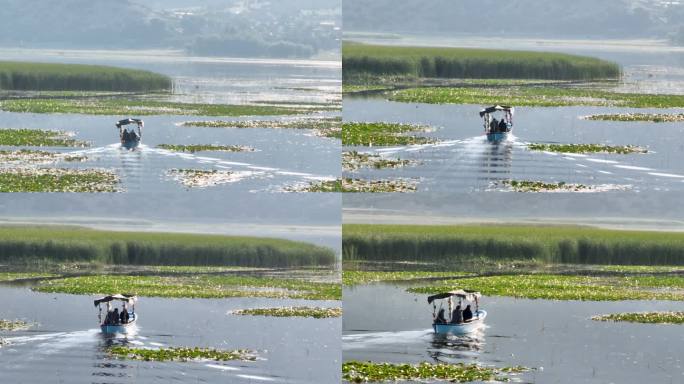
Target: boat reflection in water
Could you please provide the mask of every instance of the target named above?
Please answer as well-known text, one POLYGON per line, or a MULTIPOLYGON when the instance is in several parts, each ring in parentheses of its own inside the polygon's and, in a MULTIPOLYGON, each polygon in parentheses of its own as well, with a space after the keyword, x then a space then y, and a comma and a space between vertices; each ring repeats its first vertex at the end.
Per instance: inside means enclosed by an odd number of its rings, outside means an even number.
POLYGON ((475 332, 465 335, 456 335, 434 334, 433 339, 428 348, 428 354, 436 361, 446 363, 456 363, 461 362, 465 359, 470 359, 477 358, 484 349, 485 343, 485 327, 482 327, 475 332))

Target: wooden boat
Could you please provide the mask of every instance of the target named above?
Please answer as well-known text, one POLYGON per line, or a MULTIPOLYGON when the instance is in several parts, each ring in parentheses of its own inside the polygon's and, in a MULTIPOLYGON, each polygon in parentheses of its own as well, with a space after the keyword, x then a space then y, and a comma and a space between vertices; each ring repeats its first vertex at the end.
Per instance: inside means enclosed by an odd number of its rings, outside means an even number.
POLYGON ((144 126, 144 122, 140 119, 127 118, 129 119, 124 119, 117 122, 115 126, 119 129, 120 141, 123 148, 130 149, 135 149, 140 144, 142 137, 142 129, 144 126), (126 126, 132 124, 136 124, 137 128, 137 133, 135 129, 129 130, 126 126))
POLYGON ((485 108, 480 111, 480 116, 484 121, 484 126, 486 137, 489 142, 500 142, 507 139, 513 128, 513 122, 514 108, 509 106, 504 106, 496 105, 491 107, 485 108), (501 121, 491 116, 497 112, 502 112, 505 114, 501 117, 501 121))
POLYGON ((99 313, 98 317, 102 333, 107 334, 124 334, 128 333, 135 327, 138 317, 135 311, 135 304, 137 301, 137 297, 133 295, 119 294, 102 297, 95 300, 94 305, 99 308, 99 313), (112 303, 117 301, 122 303, 122 311, 126 311, 128 316, 123 316, 127 320, 122 321, 121 317, 118 311, 113 309, 112 303), (106 304, 106 314, 103 320, 102 313, 102 305, 106 304))
POLYGON ((475 332, 484 326, 484 321, 487 315, 487 311, 479 309, 479 301, 481 294, 475 291, 457 290, 429 296, 428 303, 433 305, 433 329, 436 334, 445 335, 464 335, 475 332), (461 311, 464 302, 473 302, 475 306, 475 311, 472 311, 472 318, 464 321, 462 315, 462 311, 460 316, 457 311, 461 311), (441 308, 443 303, 440 303, 440 309, 438 313, 437 308, 436 301, 446 299, 448 304, 449 316, 448 320, 443 314, 445 310, 441 308), (458 306, 452 311, 453 302, 453 298, 458 299, 458 306))

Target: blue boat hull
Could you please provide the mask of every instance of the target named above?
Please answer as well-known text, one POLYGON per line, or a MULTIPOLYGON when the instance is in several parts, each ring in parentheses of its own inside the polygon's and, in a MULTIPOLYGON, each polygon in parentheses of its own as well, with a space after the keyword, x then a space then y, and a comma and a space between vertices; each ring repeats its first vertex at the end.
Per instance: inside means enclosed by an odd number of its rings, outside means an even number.
POLYGON ((133 149, 137 148, 140 142, 140 140, 134 140, 126 141, 122 140, 121 143, 122 147, 126 148, 127 149, 133 149))
POLYGON ((490 133, 486 134, 488 142, 499 142, 507 139, 509 133, 507 132, 497 132, 495 133, 490 133))
POLYGON ((129 322, 125 324, 117 325, 101 325, 101 332, 107 334, 127 334, 134 326, 137 320, 137 315, 133 313, 129 313, 129 322))
POLYGON ((474 313, 471 322, 454 324, 452 323, 433 323, 433 329, 436 334, 445 335, 463 335, 472 333, 483 327, 487 312, 483 310, 479 310, 474 313))

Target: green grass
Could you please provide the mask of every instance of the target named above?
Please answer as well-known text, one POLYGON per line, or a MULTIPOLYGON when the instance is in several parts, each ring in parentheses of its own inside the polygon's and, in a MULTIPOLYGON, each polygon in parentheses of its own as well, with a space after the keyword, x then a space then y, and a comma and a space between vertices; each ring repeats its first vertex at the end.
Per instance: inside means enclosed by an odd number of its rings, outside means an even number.
POLYGON ((0 331, 12 331, 25 330, 27 329, 32 325, 30 324, 20 320, 16 320, 12 321, 8 320, 0 319, 0 331))
POLYGON ((9 90, 70 91, 76 90, 81 91, 127 91, 144 92, 164 90, 171 90, 173 81, 167 76, 147 71, 106 66, 73 64, 45 63, 0 61, 0 89, 9 90))
POLYGON ((64 147, 83 147, 88 146, 88 143, 71 138, 67 133, 59 131, 31 129, 0 129, 0 145, 7 146, 11 146, 64 147))
POLYGON ((593 316, 591 320, 601 321, 624 322, 656 324, 684 324, 684 312, 643 312, 639 313, 622 313, 593 316))
POLYGON ((411 160, 406 160, 389 158, 385 158, 379 155, 368 153, 360 153, 356 151, 344 151, 342 154, 342 169, 345 171, 352 172, 362 168, 372 168, 377 169, 396 168, 403 167, 411 164, 411 160))
POLYGON ((467 276, 468 273, 457 271, 384 271, 364 271, 350 270, 344 268, 342 276, 343 285, 348 286, 360 285, 378 282, 403 281, 412 281, 426 279, 443 279, 460 276, 467 276))
POLYGON ((431 143, 436 142, 436 139, 410 135, 405 134, 407 133, 428 131, 429 127, 419 125, 378 122, 350 122, 342 124, 342 146, 384 146, 409 145, 431 143))
POLYGON ((93 98, 91 99, 16 99, 0 101, 0 109, 9 112, 32 113, 71 113, 76 114, 125 116, 130 115, 140 116, 153 115, 186 115, 209 116, 242 116, 265 115, 290 115, 310 112, 298 108, 255 105, 235 105, 173 102, 149 100, 140 100, 117 98, 93 98))
POLYGON ((9 168, 0 171, 0 193, 29 192, 71 192, 80 193, 113 192, 119 191, 119 180, 116 174, 107 170, 88 169, 80 170, 76 169, 44 168, 9 168))
POLYGON ((343 229, 343 260, 380 261, 453 262, 457 263, 465 260, 481 258, 492 260, 533 260, 545 263, 623 265, 666 265, 673 266, 684 265, 684 233, 648 231, 623 231, 574 226, 486 225, 374 225, 344 224, 343 229))
POLYGON ((643 108, 679 108, 684 107, 684 95, 648 94, 622 93, 596 89, 580 88, 534 87, 452 87, 424 87, 400 90, 393 92, 390 98, 393 101, 415 103, 446 104, 508 105, 521 106, 553 107, 560 106, 575 106, 580 105, 643 108))
POLYGON ((35 289, 40 292, 76 294, 80 295, 103 294, 110 294, 114 292, 126 292, 147 297, 184 298, 215 298, 248 297, 281 298, 317 300, 341 300, 341 286, 336 283, 325 283, 294 279, 241 275, 237 276, 221 275, 163 276, 95 275, 89 276, 70 277, 43 281, 35 289))
POLYGON ((25 226, 2 226, 0 233, 0 263, 24 263, 30 259, 48 260, 56 263, 85 262, 120 265, 226 266, 267 267, 330 266, 335 264, 334 250, 302 242, 268 238, 168 233, 101 231, 77 227, 48 226, 44 227, 25 226))
POLYGON ((378 76, 399 75, 428 78, 433 77, 439 78, 516 79, 588 80, 603 79, 615 79, 621 77, 621 69, 618 64, 590 57, 558 53, 525 51, 462 48, 396 46, 371 45, 345 42, 342 47, 343 59, 343 77, 348 84, 348 78, 363 75, 378 76))
POLYGON ((228 146, 224 145, 187 145, 165 144, 160 144, 156 147, 168 150, 178 152, 187 152, 191 153, 207 151, 237 152, 250 152, 255 150, 250 147, 244 146, 232 145, 228 146))
POLYGON ((533 143, 528 145, 528 149, 536 151, 542 151, 566 153, 576 153, 580 154, 595 153, 622 154, 644 153, 648 153, 647 149, 641 147, 629 145, 625 146, 613 146, 598 144, 551 144, 533 143))
POLYGON ((424 294, 434 294, 457 289, 466 289, 479 291, 486 296, 505 296, 519 298, 557 300, 608 301, 639 300, 668 300, 679 301, 684 300, 684 277, 616 277, 559 275, 541 274, 514 275, 470 277, 460 279, 439 281, 428 286, 408 288, 409 292, 424 294))
POLYGON ((303 307, 289 307, 267 308, 262 308, 244 309, 233 311, 230 313, 237 315, 263 316, 274 317, 309 317, 318 319, 325 318, 333 318, 342 316, 342 308, 331 308, 307 307, 301 306, 303 307))
POLYGON ((445 381, 460 383, 473 382, 507 381, 506 377, 500 375, 505 374, 518 373, 526 371, 524 367, 496 368, 486 367, 475 364, 456 363, 452 364, 424 362, 416 365, 351 361, 343 362, 342 371, 343 379, 348 382, 354 383, 377 382, 395 382, 399 381, 422 382, 445 381))
POLYGON ((635 113, 626 113, 622 114, 597 114, 584 117, 585 119, 590 120, 609 121, 632 122, 648 122, 661 123, 680 122, 684 121, 684 114, 657 114, 635 113))
POLYGON ((110 356, 125 359, 148 361, 192 361, 196 360, 203 361, 230 361, 234 360, 251 361, 256 361, 256 353, 249 350, 234 350, 228 351, 209 348, 187 347, 176 347, 152 349, 134 348, 123 346, 112 346, 107 349, 110 356))

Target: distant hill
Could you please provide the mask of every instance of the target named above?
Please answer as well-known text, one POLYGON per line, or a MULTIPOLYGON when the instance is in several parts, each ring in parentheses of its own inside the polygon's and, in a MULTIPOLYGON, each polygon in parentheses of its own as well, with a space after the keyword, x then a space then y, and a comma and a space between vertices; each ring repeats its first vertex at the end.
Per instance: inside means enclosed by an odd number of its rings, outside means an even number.
POLYGON ((344 31, 402 32, 443 34, 448 33, 471 34, 491 36, 530 36, 552 38, 663 38, 672 37, 684 22, 684 3, 653 0, 521 0, 511 1, 489 0, 431 0, 427 1, 415 0, 396 1, 392 0, 343 0, 344 31))
POLYGON ((0 45, 10 47, 91 48, 107 49, 111 48, 134 49, 160 48, 185 49, 189 54, 232 56, 287 57, 308 57, 321 51, 338 50, 341 33, 341 7, 338 0, 280 0, 276 1, 254 0, 66 0, 4 0, 0 17, 0 45))

